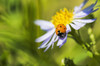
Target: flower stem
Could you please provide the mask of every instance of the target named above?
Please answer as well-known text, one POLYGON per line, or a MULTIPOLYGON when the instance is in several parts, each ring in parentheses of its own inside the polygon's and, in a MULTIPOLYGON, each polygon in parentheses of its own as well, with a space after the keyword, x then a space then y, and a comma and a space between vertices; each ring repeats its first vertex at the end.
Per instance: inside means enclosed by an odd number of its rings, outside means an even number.
POLYGON ((76 32, 75 30, 71 32, 71 34, 77 43, 81 45, 82 47, 83 48, 91 52, 92 52, 91 47, 88 47, 87 45, 82 39, 79 32, 80 31, 76 32))
POLYGON ((79 35, 74 31, 72 32, 71 33, 71 34, 78 44, 82 44, 80 45, 84 44, 84 43, 79 35))

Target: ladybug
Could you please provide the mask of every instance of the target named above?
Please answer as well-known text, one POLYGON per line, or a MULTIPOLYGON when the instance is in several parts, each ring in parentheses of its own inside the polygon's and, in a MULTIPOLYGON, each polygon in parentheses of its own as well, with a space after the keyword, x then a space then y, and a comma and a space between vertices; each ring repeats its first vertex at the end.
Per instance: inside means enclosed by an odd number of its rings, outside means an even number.
POLYGON ((57 24, 56 31, 56 36, 57 34, 60 38, 64 38, 66 35, 66 29, 67 29, 65 25, 63 24, 59 24, 58 26, 57 24))

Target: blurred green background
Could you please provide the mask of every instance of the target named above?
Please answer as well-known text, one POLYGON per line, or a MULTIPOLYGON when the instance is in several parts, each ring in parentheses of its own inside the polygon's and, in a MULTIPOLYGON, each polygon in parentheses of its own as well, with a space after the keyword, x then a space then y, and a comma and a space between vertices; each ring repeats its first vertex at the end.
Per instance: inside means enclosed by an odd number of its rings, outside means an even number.
MULTIPOLYGON (((66 8, 68 9, 72 9, 76 6, 78 6, 84 1, 82 0, 0 0, 0 66, 63 66, 67 64, 65 62, 64 64, 64 59, 67 58, 71 59, 76 66, 100 66, 100 55, 99 57, 100 47, 100 10, 97 11, 89 16, 91 18, 93 17, 98 19, 92 25, 92 27, 89 26, 92 24, 89 24, 84 27, 80 29, 81 36, 83 37, 83 41, 86 41, 88 44, 89 39, 90 40, 96 44, 91 48, 93 51, 93 53, 92 53, 87 50, 82 48, 82 46, 78 44, 75 40, 69 37, 68 38, 66 43, 60 48, 56 46, 56 42, 53 49, 49 48, 50 49, 46 52, 43 52, 44 49, 37 49, 40 45, 42 43, 35 43, 35 39, 44 34, 45 34, 45 31, 42 31, 38 25, 37 27, 34 23, 34 20, 40 19, 47 20, 51 20, 51 17, 60 9, 66 8), (87 28, 88 25, 88 30, 87 28), (88 40, 86 40, 87 38, 88 40)), ((95 2, 95 0, 89 0, 85 7, 86 7, 95 2)), ((100 0, 99 0, 97 4, 98 5, 100 4, 100 0)), ((70 34, 69 35, 70 37, 70 34)))

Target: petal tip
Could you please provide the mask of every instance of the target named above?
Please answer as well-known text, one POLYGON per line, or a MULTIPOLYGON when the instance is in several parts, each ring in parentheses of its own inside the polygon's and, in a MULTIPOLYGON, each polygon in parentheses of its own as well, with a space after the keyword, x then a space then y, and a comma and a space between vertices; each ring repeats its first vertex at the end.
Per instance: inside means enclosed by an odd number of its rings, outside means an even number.
POLYGON ((37 38, 35 41, 36 42, 40 42, 37 38))
POLYGON ((47 50, 44 50, 45 53, 47 50))
POLYGON ((39 46, 38 49, 41 49, 39 46))
POLYGON ((37 25, 37 20, 35 20, 34 23, 35 24, 37 25))

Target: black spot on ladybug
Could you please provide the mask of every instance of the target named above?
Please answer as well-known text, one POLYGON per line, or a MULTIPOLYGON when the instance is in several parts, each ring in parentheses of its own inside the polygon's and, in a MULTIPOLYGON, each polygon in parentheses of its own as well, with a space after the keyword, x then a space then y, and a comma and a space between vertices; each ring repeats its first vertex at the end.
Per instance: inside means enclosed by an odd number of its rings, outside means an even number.
POLYGON ((60 27, 62 27, 61 25, 60 27))
POLYGON ((61 32, 59 31, 58 31, 59 33, 61 32))

